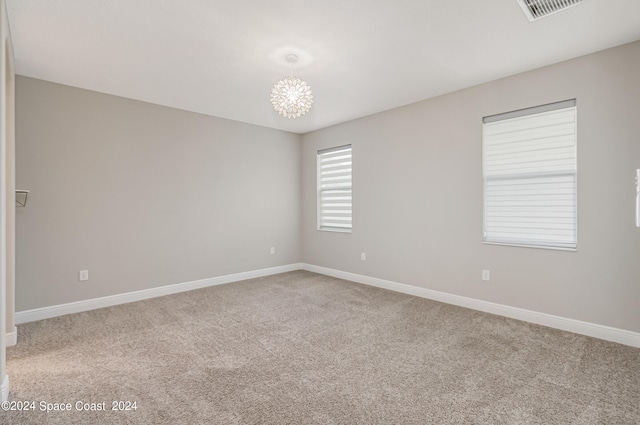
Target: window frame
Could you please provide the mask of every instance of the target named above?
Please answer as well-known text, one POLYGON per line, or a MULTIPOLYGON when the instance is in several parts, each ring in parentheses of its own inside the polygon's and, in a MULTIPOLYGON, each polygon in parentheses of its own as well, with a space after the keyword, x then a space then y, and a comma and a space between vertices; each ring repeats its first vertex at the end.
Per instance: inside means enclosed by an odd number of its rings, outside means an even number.
POLYGON ((569 251, 577 251, 578 243, 578 160, 577 156, 578 134, 578 115, 576 98, 557 102, 489 116, 483 118, 482 154, 483 192, 483 244, 512 246, 569 251), (535 179, 555 178, 559 181, 562 176, 569 176, 573 186, 572 190, 573 210, 572 222, 573 238, 570 243, 543 241, 537 243, 533 242, 534 238, 515 237, 510 239, 505 237, 497 238, 489 236, 487 231, 488 201, 488 192, 487 183, 490 181, 523 179, 531 182, 535 179), (546 173, 526 172, 515 172, 510 174, 487 176, 487 144, 486 125, 495 122, 536 115, 547 112, 558 111, 565 109, 573 109, 573 157, 572 170, 568 167, 564 170, 546 173))
POLYGON ((318 150, 316 156, 316 173, 317 183, 316 181, 317 193, 316 199, 317 205, 317 222, 316 229, 319 231, 324 231, 342 233, 352 233, 353 225, 353 186, 352 182, 353 178, 353 149, 351 144, 347 144, 330 148, 318 150), (323 187, 322 169, 321 162, 329 154, 347 150, 349 153, 349 185, 330 188, 323 187), (323 218, 323 194, 331 191, 341 191, 348 192, 348 203, 344 205, 350 208, 348 211, 349 226, 336 226, 328 225, 323 218))

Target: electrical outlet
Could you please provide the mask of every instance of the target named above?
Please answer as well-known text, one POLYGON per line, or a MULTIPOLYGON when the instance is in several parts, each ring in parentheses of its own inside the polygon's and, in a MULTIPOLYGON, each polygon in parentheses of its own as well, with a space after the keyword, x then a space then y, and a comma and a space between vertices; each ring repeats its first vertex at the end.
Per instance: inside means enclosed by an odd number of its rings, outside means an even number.
POLYGON ((482 280, 485 281, 490 281, 490 271, 488 270, 482 270, 482 280))
POLYGON ((89 279, 89 277, 88 270, 80 270, 78 274, 79 281, 88 281, 89 279))
POLYGON ((270 250, 270 254, 273 254, 271 255, 275 254, 275 247, 271 247, 270 250))
POLYGON ((361 259, 362 261, 366 261, 366 253, 362 252, 364 253, 361 253, 361 259))

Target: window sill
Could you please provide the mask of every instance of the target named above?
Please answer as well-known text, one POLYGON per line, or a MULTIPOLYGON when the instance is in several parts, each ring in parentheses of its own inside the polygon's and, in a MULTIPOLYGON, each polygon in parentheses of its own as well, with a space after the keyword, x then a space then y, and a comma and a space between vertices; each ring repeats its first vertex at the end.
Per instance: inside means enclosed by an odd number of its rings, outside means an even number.
POLYGON ((492 242, 483 241, 482 243, 485 245, 511 246, 512 247, 532 248, 536 249, 553 250, 562 251, 577 252, 577 247, 575 248, 554 247, 548 246, 529 245, 508 243, 492 242))
POLYGON ((352 229, 338 229, 330 228, 332 229, 324 228, 317 228, 317 231, 325 232, 338 233, 345 233, 350 234, 352 233, 352 229))

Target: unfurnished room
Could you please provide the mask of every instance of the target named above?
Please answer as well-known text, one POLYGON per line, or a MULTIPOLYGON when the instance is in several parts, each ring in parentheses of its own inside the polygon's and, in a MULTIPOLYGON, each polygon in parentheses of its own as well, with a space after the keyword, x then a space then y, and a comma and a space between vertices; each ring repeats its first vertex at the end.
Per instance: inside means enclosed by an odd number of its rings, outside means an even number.
POLYGON ((312 1, 274 0, 0 0, 0 416, 0 424, 514 424, 640 424, 640 0, 341 0, 312 1))

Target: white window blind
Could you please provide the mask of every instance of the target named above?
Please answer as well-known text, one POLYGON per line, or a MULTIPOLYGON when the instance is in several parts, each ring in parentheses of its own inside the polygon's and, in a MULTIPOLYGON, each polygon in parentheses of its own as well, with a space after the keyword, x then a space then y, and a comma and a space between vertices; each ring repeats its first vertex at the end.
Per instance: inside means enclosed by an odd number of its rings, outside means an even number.
POLYGON ((575 249, 577 245, 577 169, 576 152, 577 146, 576 103, 576 99, 483 118, 484 231, 484 241, 490 243, 556 248, 575 249))
POLYGON ((318 189, 318 229, 343 232, 350 232, 352 227, 352 154, 351 145, 347 145, 318 151, 317 157, 318 189))

